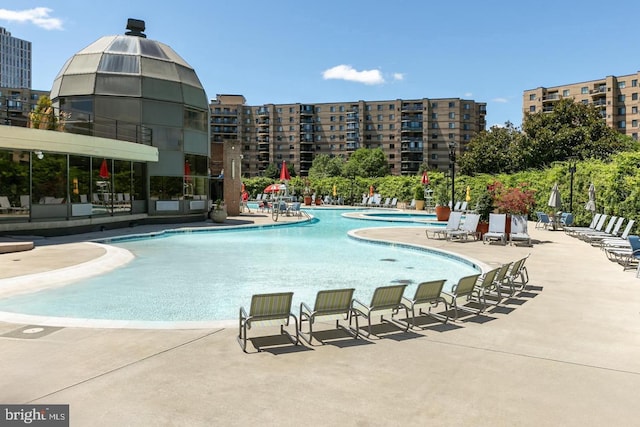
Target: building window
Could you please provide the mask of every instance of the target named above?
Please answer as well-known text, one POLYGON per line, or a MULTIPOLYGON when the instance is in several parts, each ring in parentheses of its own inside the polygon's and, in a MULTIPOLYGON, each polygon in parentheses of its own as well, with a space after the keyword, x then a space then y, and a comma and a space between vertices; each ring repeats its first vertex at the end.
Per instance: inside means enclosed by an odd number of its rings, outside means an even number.
POLYGON ((343 112, 345 111, 345 107, 341 105, 340 107, 339 105, 339 112, 343 112))
POLYGON ((380 131, 384 130, 383 129, 383 125, 382 124, 378 124, 377 126, 377 130, 380 131))
POLYGON ((632 100, 634 101, 638 100, 638 93, 632 93, 632 100))
POLYGON ((455 114, 454 112, 450 112, 449 115, 449 119, 455 119, 455 114))
POLYGON ((448 103, 449 108, 455 108, 455 102, 449 102, 449 105, 448 103))
POLYGON ((335 122, 336 120, 335 116, 330 116, 330 120, 331 122, 335 122))
POLYGON ((619 81, 618 84, 618 88, 622 89, 626 87, 626 82, 624 81, 619 81))
POLYGON ((564 97, 566 97, 570 96, 570 90, 568 89, 564 89, 562 93, 563 98, 564 97))
POLYGON ((439 125, 438 127, 438 123, 432 123, 432 129, 438 129, 439 125))
POLYGON ((330 112, 335 112, 335 107, 334 106, 330 106, 330 112))
POLYGON ((438 135, 439 134, 434 133, 431 135, 431 139, 437 139, 438 135))
POLYGON ((583 87, 581 87, 581 94, 588 94, 589 92, 589 90, 587 86, 583 87))
POLYGON ((395 124, 391 123, 393 124, 389 124, 389 130, 395 130, 395 124))
POLYGON ((449 133, 448 136, 449 139, 454 139, 454 135, 453 133, 449 133))
POLYGON ((276 112, 278 113, 282 113, 282 108, 278 107, 277 109, 276 107, 276 112))
POLYGON ((448 128, 451 129, 455 129, 455 123, 449 122, 448 124, 448 128))
POLYGON ((389 144, 389 148, 391 149, 394 149, 395 148, 395 144, 391 143, 393 144, 389 144))
POLYGON ((389 104, 389 110, 395 110, 395 104, 389 104))
POLYGON ((436 143, 432 143, 431 146, 432 149, 438 149, 438 144, 436 143))
POLYGON ((463 116, 463 120, 470 120, 470 114, 464 114, 463 116))
POLYGON ((632 120, 632 127, 638 127, 638 120, 632 120))
POLYGON ((625 107, 622 107, 618 108, 618 115, 626 115, 626 109, 625 107))
POLYGON ((383 117, 384 116, 380 114, 378 115, 377 116, 377 120, 380 121, 384 120, 383 117))
POLYGON ((470 128, 469 124, 465 123, 464 125, 463 123, 463 130, 470 130, 470 128))
POLYGON ((315 107, 315 111, 316 113, 320 113, 321 109, 321 107, 317 106, 319 107, 315 107))
POLYGON ((529 107, 529 112, 534 113, 536 110, 536 106, 533 106, 533 105, 529 107))
POLYGON ((438 159, 438 155, 434 153, 432 153, 431 156, 431 160, 436 160, 438 159))
POLYGON ((465 103, 463 108, 466 110, 470 110, 470 104, 466 103, 465 103))
POLYGON ((631 79, 631 86, 633 87, 637 87, 638 83, 638 80, 637 79, 633 79, 632 81, 631 79))
POLYGON ((626 96, 624 95, 619 95, 618 97, 618 101, 621 102, 625 102, 626 98, 626 96))
POLYGON ((437 119, 437 114, 438 113, 434 112, 431 114, 431 118, 433 119, 437 119))
POLYGON ((626 128, 626 121, 622 120, 623 121, 619 121, 617 125, 618 128, 622 129, 626 128))
POLYGON ((389 120, 395 120, 395 115, 393 114, 389 114, 389 120))
POLYGON ((536 95, 534 94, 530 94, 529 96, 529 100, 531 101, 535 101, 536 99, 536 95))
POLYGON ((379 104, 377 106, 377 110, 380 111, 382 111, 383 107, 383 105, 379 104))
POLYGON ((433 102, 432 104, 431 102, 431 107, 432 109, 436 109, 438 108, 438 104, 437 102, 433 102))
POLYGON ((633 106, 631 112, 633 114, 637 114, 638 112, 638 108, 637 106, 633 106))

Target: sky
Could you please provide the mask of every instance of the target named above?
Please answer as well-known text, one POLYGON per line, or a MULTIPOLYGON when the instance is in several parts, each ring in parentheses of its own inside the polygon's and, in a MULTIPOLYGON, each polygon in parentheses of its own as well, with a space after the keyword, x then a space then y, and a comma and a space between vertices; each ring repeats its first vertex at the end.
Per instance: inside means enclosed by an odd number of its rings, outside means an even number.
POLYGON ((169 45, 194 68, 210 100, 218 94, 242 94, 250 105, 296 103, 314 103, 433 98, 462 98, 487 103, 487 127, 503 125, 508 121, 520 127, 522 120, 522 91, 543 86, 548 87, 635 73, 640 69, 638 64, 636 24, 637 4, 630 0, 613 1, 605 4, 591 0, 539 0, 535 2, 522 2, 511 0, 459 1, 406 0, 328 0, 303 2, 298 0, 244 1, 203 0, 199 1, 117 0, 94 2, 71 0, 48 0, 11 2, 2 0, 0 4, 0 25, 14 36, 32 42, 32 89, 50 90, 54 79, 67 59, 102 36, 124 34, 128 17, 145 20, 147 37, 169 45))

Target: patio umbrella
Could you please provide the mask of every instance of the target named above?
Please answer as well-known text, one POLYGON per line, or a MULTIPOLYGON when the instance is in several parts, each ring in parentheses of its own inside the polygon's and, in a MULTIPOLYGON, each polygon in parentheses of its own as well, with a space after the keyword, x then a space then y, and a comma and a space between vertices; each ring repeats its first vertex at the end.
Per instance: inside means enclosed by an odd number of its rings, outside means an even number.
POLYGON ((589 198, 588 202, 585 205, 585 209, 589 211, 594 212, 596 211, 595 196, 595 187, 593 183, 591 183, 588 190, 589 198))
POLYGON ((470 190, 470 186, 467 186, 466 191, 465 201, 468 202, 472 201, 471 200, 470 190))
POLYGON ((286 185, 284 184, 272 184, 268 186, 262 191, 265 193, 271 193, 281 191, 285 191, 286 189, 286 185))
POLYGON ((369 190, 369 196, 372 197, 374 193, 374 186, 372 185, 370 185, 369 190))
POLYGON ((334 184, 332 190, 333 197, 336 197, 337 195, 337 188, 336 184, 334 184))
POLYGON ((421 181, 422 185, 429 185, 430 183, 429 177, 427 171, 423 171, 423 173, 421 181))
POLYGON ((562 204, 560 192, 557 183, 555 183, 551 191, 550 197, 548 202, 548 206, 553 208, 556 210, 560 210, 562 206, 562 204))
POLYGON ((280 180, 283 181, 288 181, 292 178, 290 178, 290 174, 286 165, 286 161, 284 161, 283 160, 282 165, 280 172, 280 180))
POLYGON ((104 179, 108 179, 110 175, 106 159, 103 159, 103 161, 101 165, 99 174, 100 178, 104 179))

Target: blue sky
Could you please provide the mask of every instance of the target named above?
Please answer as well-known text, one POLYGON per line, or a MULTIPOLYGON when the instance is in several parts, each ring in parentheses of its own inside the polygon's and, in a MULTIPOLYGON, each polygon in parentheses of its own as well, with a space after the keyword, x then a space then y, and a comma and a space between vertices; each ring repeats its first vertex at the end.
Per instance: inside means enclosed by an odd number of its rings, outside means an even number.
POLYGON ((500 125, 507 121, 521 125, 522 91, 542 86, 552 86, 633 73, 639 71, 635 17, 638 4, 629 0, 606 3, 584 0, 520 2, 512 0, 460 1, 454 2, 422 0, 326 0, 311 2, 292 0, 199 1, 115 0, 100 2, 69 0, 0 2, 0 24, 17 37, 31 41, 33 50, 33 89, 49 90, 57 73, 68 58, 102 36, 125 33, 127 17, 145 20, 147 37, 170 45, 195 69, 211 100, 219 93, 245 95, 248 104, 304 102, 311 103, 422 98, 459 97, 487 103, 487 125, 500 125))

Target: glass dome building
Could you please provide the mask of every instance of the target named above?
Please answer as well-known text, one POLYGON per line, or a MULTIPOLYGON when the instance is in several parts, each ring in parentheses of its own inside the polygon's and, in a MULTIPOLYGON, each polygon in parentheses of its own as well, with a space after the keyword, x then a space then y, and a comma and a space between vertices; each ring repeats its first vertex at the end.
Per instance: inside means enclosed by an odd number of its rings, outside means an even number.
POLYGON ((90 192, 99 196, 101 202, 114 201, 119 193, 132 195, 132 213, 165 214, 190 214, 206 211, 208 198, 210 145, 207 95, 194 69, 170 47, 160 42, 146 38, 144 21, 129 19, 125 35, 104 36, 86 47, 67 60, 54 81, 51 93, 52 106, 59 109, 66 131, 150 145, 158 149, 159 161, 146 163, 127 162, 119 165, 118 159, 107 159, 107 169, 113 173, 99 173, 104 159, 93 159, 94 178, 90 192), (131 177, 130 183, 126 178, 129 172, 131 177))

